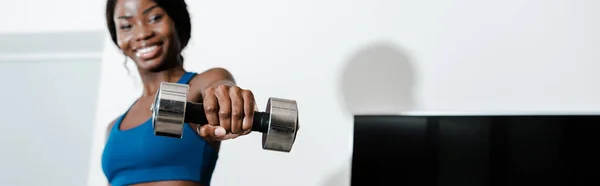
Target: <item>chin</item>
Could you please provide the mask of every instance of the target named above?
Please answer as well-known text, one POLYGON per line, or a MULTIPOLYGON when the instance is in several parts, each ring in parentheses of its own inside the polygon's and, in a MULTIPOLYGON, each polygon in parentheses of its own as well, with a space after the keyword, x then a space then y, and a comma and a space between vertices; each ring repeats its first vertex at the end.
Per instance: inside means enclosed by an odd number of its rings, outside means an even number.
POLYGON ((167 61, 163 60, 165 58, 157 58, 152 60, 140 61, 138 62, 138 66, 140 69, 141 70, 152 72, 158 72, 169 68, 167 67, 170 66, 167 61))
POLYGON ((140 69, 145 71, 156 72, 163 70, 170 65, 168 64, 169 62, 167 59, 167 51, 165 50, 166 46, 163 44, 161 45, 156 45, 150 46, 134 51, 136 58, 137 64, 140 69))

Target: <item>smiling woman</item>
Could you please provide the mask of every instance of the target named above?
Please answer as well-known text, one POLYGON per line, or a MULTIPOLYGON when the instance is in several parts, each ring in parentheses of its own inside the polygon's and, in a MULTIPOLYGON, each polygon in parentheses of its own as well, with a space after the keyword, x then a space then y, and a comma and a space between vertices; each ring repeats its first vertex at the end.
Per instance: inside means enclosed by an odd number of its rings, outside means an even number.
POLYGON ((127 57, 133 59, 137 67, 144 86, 141 96, 133 103, 127 111, 112 121, 107 129, 107 140, 102 157, 102 167, 107 180, 112 186, 131 185, 194 186, 209 185, 218 157, 220 141, 231 139, 250 133, 256 104, 252 92, 236 86, 232 75, 225 69, 215 68, 199 73, 186 71, 183 67, 183 59, 181 52, 186 46, 190 38, 191 27, 189 14, 184 0, 108 0, 106 10, 107 25, 113 41, 127 57), (190 85, 189 101, 204 103, 205 114, 208 121, 208 126, 186 122, 182 139, 154 136, 150 118, 151 114, 150 107, 161 82, 176 82, 190 85))

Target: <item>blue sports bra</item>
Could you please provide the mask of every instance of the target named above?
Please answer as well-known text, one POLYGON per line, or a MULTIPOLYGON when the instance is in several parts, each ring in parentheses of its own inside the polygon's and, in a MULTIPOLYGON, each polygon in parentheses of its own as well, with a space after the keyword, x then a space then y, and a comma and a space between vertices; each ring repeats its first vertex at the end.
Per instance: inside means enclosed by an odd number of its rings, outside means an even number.
MULTIPOLYGON (((125 130, 120 129, 121 122, 131 107, 126 112, 117 119, 109 134, 102 156, 102 169, 109 183, 113 186, 123 186, 132 184, 157 181, 176 180, 194 181, 204 185, 209 186, 218 156, 216 150, 212 147, 190 127, 189 123, 185 123, 182 139, 157 136, 155 136, 153 130, 150 118, 142 124, 134 128, 125 130)), ((187 84, 196 73, 188 72, 182 76, 178 82, 187 84)))

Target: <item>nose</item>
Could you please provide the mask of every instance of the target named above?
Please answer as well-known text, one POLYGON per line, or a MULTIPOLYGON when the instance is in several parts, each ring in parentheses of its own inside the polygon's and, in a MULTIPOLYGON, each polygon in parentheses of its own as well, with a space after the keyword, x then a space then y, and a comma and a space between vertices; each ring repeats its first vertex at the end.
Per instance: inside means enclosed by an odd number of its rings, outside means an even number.
POLYGON ((148 26, 143 24, 139 26, 138 25, 138 29, 136 33, 136 41, 141 41, 146 40, 152 37, 154 33, 153 32, 151 28, 148 26))

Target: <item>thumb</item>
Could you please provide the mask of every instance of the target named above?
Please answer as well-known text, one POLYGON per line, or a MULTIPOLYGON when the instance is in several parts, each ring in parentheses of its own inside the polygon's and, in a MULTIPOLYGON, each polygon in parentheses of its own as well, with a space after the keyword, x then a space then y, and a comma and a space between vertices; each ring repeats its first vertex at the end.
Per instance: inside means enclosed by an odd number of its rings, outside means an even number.
POLYGON ((205 126, 200 127, 200 136, 204 137, 205 138, 219 138, 225 136, 226 132, 224 128, 219 126, 207 125, 203 125, 205 126))

